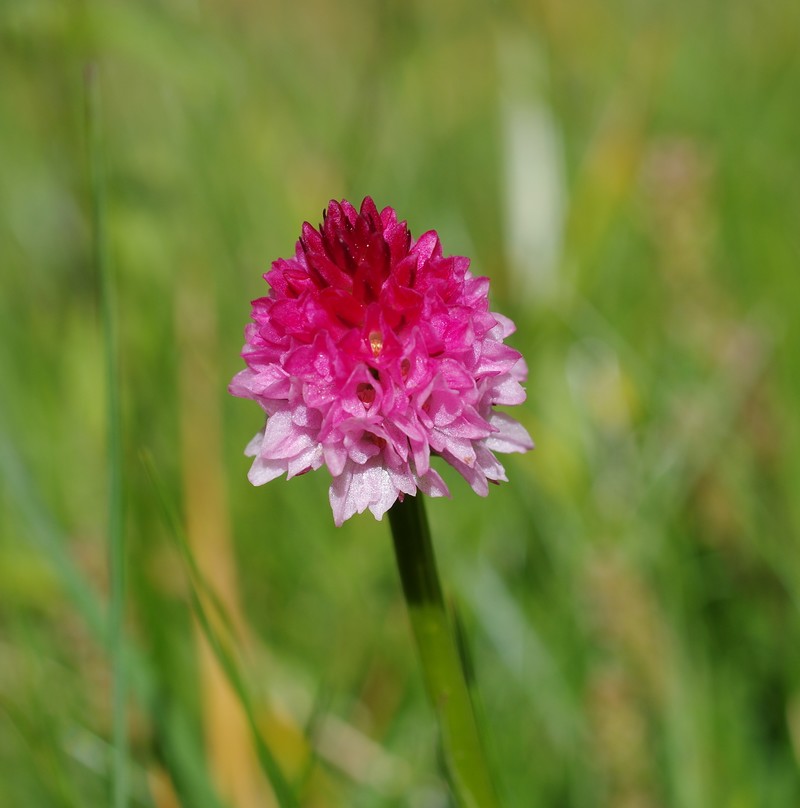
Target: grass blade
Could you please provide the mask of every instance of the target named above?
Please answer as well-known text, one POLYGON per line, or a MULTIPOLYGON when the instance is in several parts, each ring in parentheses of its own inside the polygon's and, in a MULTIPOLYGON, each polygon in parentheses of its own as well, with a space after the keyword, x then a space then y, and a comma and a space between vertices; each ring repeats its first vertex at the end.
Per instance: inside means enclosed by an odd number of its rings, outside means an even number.
POLYGON ((122 438, 118 335, 115 308, 115 282, 108 251, 107 210, 103 145, 101 127, 101 94, 97 64, 90 64, 85 73, 86 109, 93 232, 92 248, 94 264, 99 278, 106 381, 108 510, 108 557, 110 596, 108 629, 112 674, 112 808, 126 808, 129 802, 126 696, 127 683, 126 658, 124 651, 125 555, 123 516, 122 461, 122 438))
POLYGON ((151 457, 145 453, 143 458, 145 466, 160 500, 167 523, 188 575, 191 606, 203 634, 240 703, 250 730, 258 761, 271 785, 278 803, 283 808, 296 808, 298 801, 292 788, 263 737, 259 728, 254 706, 243 675, 236 661, 232 640, 235 635, 235 629, 223 604, 200 570, 178 518, 159 483, 157 473, 151 457))

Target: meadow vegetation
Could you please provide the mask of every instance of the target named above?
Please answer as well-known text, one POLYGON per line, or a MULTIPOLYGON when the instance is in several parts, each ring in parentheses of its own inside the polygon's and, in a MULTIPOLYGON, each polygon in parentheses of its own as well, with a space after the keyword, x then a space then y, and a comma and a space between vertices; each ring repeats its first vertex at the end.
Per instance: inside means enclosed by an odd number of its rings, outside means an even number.
POLYGON ((122 759, 135 808, 446 806, 448 798, 392 554, 388 523, 364 514, 334 528, 323 471, 253 489, 242 449, 262 424, 256 405, 228 396, 252 299, 267 293, 261 276, 274 258, 291 255, 304 219, 316 225, 329 198, 393 205, 416 235, 435 227, 447 252, 471 256, 473 272, 491 277, 493 304, 519 326, 509 342, 529 360, 528 400, 516 413, 538 443, 534 453, 502 458, 510 480, 482 499, 442 466, 454 498, 426 503, 445 584, 469 643, 482 727, 504 802, 509 807, 735 808, 800 805, 800 229, 799 4, 716 2, 391 2, 4 0, 0 11, 0 805, 38 808, 110 805, 114 715, 109 615, 109 414, 98 244, 106 244, 119 381, 125 612, 117 659, 127 673, 128 743, 122 759), (99 222, 91 166, 100 167, 103 193, 99 222), (92 109, 99 138, 88 137, 87 109, 92 109))

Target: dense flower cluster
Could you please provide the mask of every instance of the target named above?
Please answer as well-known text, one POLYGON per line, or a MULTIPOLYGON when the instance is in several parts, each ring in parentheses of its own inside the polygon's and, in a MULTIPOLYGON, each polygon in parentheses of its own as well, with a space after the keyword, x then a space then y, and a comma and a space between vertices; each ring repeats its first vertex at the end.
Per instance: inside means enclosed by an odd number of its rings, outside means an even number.
POLYGON ((494 411, 494 405, 516 405, 525 399, 526 366, 520 354, 502 342, 515 328, 508 318, 488 311, 488 279, 471 275, 467 257, 444 257, 437 233, 430 230, 414 241, 406 225, 389 206, 380 212, 368 196, 358 212, 350 203, 331 201, 318 230, 305 223, 293 258, 276 260, 265 277, 271 288, 268 296, 255 300, 242 355, 248 367, 236 375, 228 389, 234 395, 257 400, 267 413, 266 427, 249 443, 245 454, 255 457, 248 479, 260 486, 286 472, 288 478, 326 465, 331 474, 330 499, 336 525, 367 508, 379 519, 398 498, 421 491, 432 496, 450 495, 444 481, 430 465, 431 455, 438 455, 459 471, 478 494, 487 495, 489 483, 507 479, 493 452, 524 452, 534 445, 525 429, 507 414, 494 411))

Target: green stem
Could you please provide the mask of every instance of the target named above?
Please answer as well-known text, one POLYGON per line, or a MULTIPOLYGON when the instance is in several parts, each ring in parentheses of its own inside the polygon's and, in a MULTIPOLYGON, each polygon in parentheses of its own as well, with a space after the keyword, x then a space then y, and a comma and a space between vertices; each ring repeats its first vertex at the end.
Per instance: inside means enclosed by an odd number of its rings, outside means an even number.
POLYGON ((489 773, 458 648, 445 607, 423 501, 421 494, 415 497, 407 496, 388 510, 396 557, 408 610, 422 665, 426 688, 438 718, 445 761, 455 794, 462 808, 496 808, 498 801, 489 773))
POLYGON ((124 615, 125 597, 122 460, 120 387, 114 277, 109 259, 106 214, 106 196, 100 116, 100 90, 96 64, 89 64, 85 72, 86 103, 93 230, 93 255, 100 282, 100 297, 106 379, 108 506, 108 556, 110 591, 108 624, 112 677, 112 807, 125 808, 129 802, 128 771, 127 716, 126 712, 127 674, 124 647, 124 615))

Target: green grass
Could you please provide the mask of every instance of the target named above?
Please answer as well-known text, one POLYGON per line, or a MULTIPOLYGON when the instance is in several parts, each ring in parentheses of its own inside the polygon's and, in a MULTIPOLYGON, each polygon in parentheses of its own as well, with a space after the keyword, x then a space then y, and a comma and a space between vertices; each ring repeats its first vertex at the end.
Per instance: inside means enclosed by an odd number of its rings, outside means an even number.
POLYGON ((112 803, 115 808, 126 808, 129 803, 128 768, 128 723, 127 700, 128 673, 125 654, 126 548, 124 531, 123 472, 119 340, 115 274, 109 258, 104 141, 101 124, 102 112, 102 93, 95 64, 90 63, 85 70, 86 125, 90 179, 92 244, 93 264, 99 280, 100 302, 106 383, 108 539, 109 602, 107 624, 112 686, 112 803))
POLYGON ((316 224, 329 198, 373 196, 408 219, 414 234, 437 227, 447 252, 471 255, 475 269, 492 277, 494 305, 519 324, 512 341, 529 359, 529 398, 519 414, 537 441, 537 451, 507 460, 510 482, 481 500, 444 469, 455 499, 427 503, 440 569, 470 640, 487 749, 506 806, 782 806, 800 803, 800 430, 799 117, 800 11, 795 3, 582 3, 132 3, 9 0, 0 5, 0 566, 0 806, 112 805, 114 748, 127 774, 131 807, 268 805, 269 783, 285 783, 301 806, 446 805, 435 734, 395 570, 388 524, 362 515, 334 529, 323 472, 253 490, 241 449, 260 426, 257 407, 226 395, 227 380, 239 369, 243 327, 271 259, 290 254, 304 218, 316 224), (84 70, 91 61, 99 71, 108 257, 115 275, 121 418, 111 435, 121 443, 126 559, 125 629, 108 636, 108 607, 120 584, 109 579, 107 537, 118 506, 109 500, 106 334, 95 249, 84 70), (114 738, 113 661, 129 672, 126 745, 114 738))

